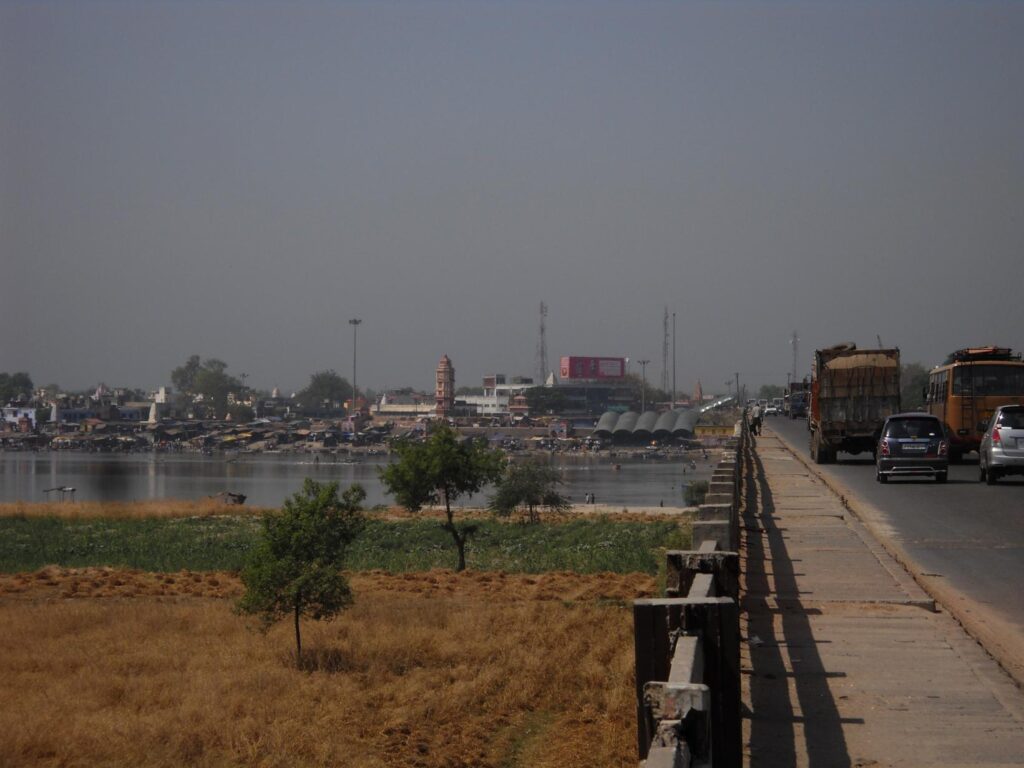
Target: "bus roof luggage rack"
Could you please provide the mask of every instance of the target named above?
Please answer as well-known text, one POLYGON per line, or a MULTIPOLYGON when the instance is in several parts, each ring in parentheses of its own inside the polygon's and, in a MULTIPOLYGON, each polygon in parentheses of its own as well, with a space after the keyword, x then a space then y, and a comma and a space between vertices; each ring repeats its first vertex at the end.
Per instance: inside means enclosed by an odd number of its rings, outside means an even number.
POLYGON ((986 347, 972 348, 966 348, 955 351, 948 356, 944 364, 951 364, 957 362, 969 362, 991 360, 1021 360, 1021 356, 1018 352, 1015 356, 1010 348, 1006 348, 991 346, 986 347))

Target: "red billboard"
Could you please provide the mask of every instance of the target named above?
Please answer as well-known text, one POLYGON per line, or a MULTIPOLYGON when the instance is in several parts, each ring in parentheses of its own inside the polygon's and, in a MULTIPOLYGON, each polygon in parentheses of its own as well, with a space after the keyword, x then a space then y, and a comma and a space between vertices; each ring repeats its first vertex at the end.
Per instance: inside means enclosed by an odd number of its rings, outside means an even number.
POLYGON ((581 379, 622 379, 625 375, 625 358, 617 357, 562 356, 560 363, 560 378, 564 380, 581 379))

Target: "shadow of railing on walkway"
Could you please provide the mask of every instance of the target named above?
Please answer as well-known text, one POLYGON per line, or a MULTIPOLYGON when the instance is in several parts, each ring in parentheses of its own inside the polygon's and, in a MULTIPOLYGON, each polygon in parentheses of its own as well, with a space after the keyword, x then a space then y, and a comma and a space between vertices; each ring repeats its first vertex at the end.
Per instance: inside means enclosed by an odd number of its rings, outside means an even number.
POLYGON ((826 670, 810 622, 809 616, 819 611, 804 606, 783 533, 776 524, 774 499, 761 462, 752 445, 743 458, 745 551, 743 557, 747 638, 751 668, 743 671, 749 675, 750 705, 749 767, 797 765, 797 724, 801 724, 808 765, 813 767, 848 768, 851 764, 842 727, 843 723, 827 679, 843 676, 826 670), (801 715, 797 715, 792 697, 795 692, 801 715), (782 600, 768 601, 774 595, 782 600))

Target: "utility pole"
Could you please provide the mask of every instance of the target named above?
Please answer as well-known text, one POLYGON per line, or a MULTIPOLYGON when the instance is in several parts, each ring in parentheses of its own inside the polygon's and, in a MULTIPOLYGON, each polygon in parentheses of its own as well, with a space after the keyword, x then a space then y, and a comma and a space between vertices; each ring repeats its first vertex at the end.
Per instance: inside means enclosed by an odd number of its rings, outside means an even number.
POLYGON ((676 405, 676 314, 674 311, 672 314, 672 397, 671 410, 674 410, 676 405))
POLYGON ((735 372, 734 374, 735 378, 735 383, 737 402, 738 404, 740 401, 740 394, 739 373, 735 372))
POLYGON ((641 365, 642 371, 642 399, 641 414, 646 411, 646 366, 651 360, 646 359, 636 361, 641 365))
POLYGON ((667 306, 665 305, 663 319, 662 359, 662 364, 661 387, 662 391, 668 391, 669 387, 669 314, 667 306))
POLYGON ((536 363, 538 378, 537 385, 544 385, 548 374, 548 364, 546 338, 546 318, 548 314, 548 306, 542 301, 540 304, 540 318, 538 340, 537 346, 536 363))
POLYGON ((794 330, 791 338, 792 354, 792 369, 791 373, 793 382, 794 381, 798 380, 798 359, 799 337, 797 331, 794 330))
POLYGON ((349 418, 352 420, 357 409, 357 386, 356 382, 357 362, 357 331, 358 327, 363 321, 358 318, 353 318, 348 321, 353 328, 353 355, 352 406, 350 410, 349 418))

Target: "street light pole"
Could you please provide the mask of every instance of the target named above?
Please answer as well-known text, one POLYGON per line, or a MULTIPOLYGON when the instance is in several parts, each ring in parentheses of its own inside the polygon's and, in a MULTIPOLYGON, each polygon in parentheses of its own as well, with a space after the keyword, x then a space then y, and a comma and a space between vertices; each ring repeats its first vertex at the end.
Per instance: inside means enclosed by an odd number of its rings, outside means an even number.
POLYGON ((646 412, 646 366, 651 360, 646 359, 636 361, 641 365, 642 371, 642 401, 641 414, 646 412))
POLYGON ((349 419, 353 418, 357 407, 357 382, 356 378, 357 368, 357 331, 358 327, 363 321, 358 318, 353 318, 348 321, 353 328, 353 355, 352 406, 349 419))
POLYGON ((676 406, 676 313, 673 311, 672 316, 672 398, 670 409, 674 410, 676 406))

